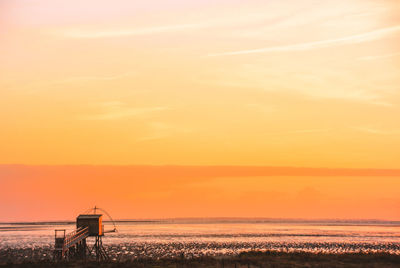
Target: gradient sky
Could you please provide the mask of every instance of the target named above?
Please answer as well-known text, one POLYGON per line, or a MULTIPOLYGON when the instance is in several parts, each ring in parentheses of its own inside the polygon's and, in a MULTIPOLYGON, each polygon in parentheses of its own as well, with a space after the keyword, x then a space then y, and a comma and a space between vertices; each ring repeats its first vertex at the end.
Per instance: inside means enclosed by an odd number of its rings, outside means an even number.
POLYGON ((2 0, 0 4, 0 145, 0 181, 1 220, 18 219, 70 217, 70 214, 52 214, 52 207, 60 206, 70 210, 92 206, 97 196, 88 190, 86 197, 76 196, 77 204, 68 205, 68 199, 56 198, 55 190, 73 180, 92 182, 96 178, 75 173, 74 178, 62 175, 85 165, 87 169, 119 166, 117 177, 109 172, 98 180, 102 187, 99 193, 106 195, 110 181, 116 184, 111 199, 101 199, 100 206, 111 208, 118 217, 236 216, 377 218, 400 219, 400 177, 396 170, 388 176, 372 172, 365 183, 361 183, 364 175, 342 174, 327 178, 294 173, 288 176, 256 175, 251 172, 238 178, 230 174, 197 181, 189 171, 186 180, 174 183, 175 177, 160 171, 154 172, 163 190, 137 189, 133 184, 141 179, 131 170, 127 171, 120 165, 180 165, 184 173, 186 166, 247 166, 272 166, 325 168, 400 169, 400 2, 396 0, 342 0, 198 1, 173 0, 169 1, 43 0, 2 0), (311 201, 326 205, 311 211, 305 203, 291 207, 302 192, 318 199, 311 201), (284 198, 276 208, 257 206, 249 211, 250 204, 279 202, 268 193, 284 198), (53 203, 40 214, 34 213, 44 201, 53 203), (179 194, 187 197, 187 207, 181 207, 177 202, 179 194), (127 191, 119 198, 118 189, 133 187, 130 197, 127 191), (25 179, 26 192, 15 186, 25 179), (45 186, 39 184, 38 174, 44 174, 45 186), (205 195, 210 198, 200 210, 201 200, 205 195), (48 171, 51 166, 59 170, 54 174, 48 171), (134 209, 122 210, 134 202, 134 209), (9 173, 9 166, 20 171, 9 173), (155 209, 167 205, 172 209, 155 209), (30 168, 42 170, 35 172, 29 173, 30 168))

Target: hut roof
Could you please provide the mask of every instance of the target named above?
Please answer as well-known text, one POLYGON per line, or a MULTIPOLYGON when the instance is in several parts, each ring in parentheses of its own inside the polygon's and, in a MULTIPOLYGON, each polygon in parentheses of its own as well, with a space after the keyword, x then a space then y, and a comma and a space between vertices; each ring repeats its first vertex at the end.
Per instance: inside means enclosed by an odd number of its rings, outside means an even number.
POLYGON ((97 219, 101 217, 103 215, 101 214, 82 214, 77 217, 79 219, 97 219))

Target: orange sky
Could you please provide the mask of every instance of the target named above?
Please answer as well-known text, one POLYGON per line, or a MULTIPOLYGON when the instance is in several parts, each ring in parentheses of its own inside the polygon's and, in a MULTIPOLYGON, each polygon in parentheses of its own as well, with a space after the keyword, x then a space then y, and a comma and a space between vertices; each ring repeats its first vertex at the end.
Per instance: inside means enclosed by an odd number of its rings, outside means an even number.
POLYGON ((260 1, 185 1, 181 0, 153 1, 91 0, 85 1, 3 0, 0 6, 0 165, 0 202, 0 219, 71 218, 69 213, 53 212, 53 208, 61 206, 72 212, 99 203, 122 218, 193 216, 350 217, 399 219, 399 174, 377 174, 364 178, 365 174, 344 174, 311 176, 292 173, 287 176, 255 176, 252 171, 235 178, 233 170, 241 166, 288 166, 295 167, 400 169, 400 87, 400 2, 395 0, 314 1, 310 0, 260 1), (153 174, 161 190, 135 187, 141 180, 134 171, 120 165, 134 165, 225 166, 233 166, 229 174, 197 179, 183 167, 181 180, 159 170, 153 174), (56 190, 75 180, 86 182, 99 181, 101 197, 91 191, 74 196, 74 202, 68 203, 66 197, 57 198, 56 190), (80 165, 96 165, 83 168, 103 170, 100 166, 115 166, 118 177, 108 172, 106 177, 79 174, 80 165), (28 165, 14 167, 19 172, 7 175, 9 164, 28 165), (29 169, 35 167, 45 175, 41 177, 29 169), (62 174, 75 171, 73 178, 62 174), (54 166, 56 173, 49 172, 49 166, 54 166), (39 212, 45 201, 48 206, 39 212))
POLYGON ((281 168, 268 167, 202 166, 40 166, 3 165, 0 168, 2 183, 0 202, 7 205, 0 207, 0 221, 73 219, 76 215, 95 205, 105 208, 116 218, 158 218, 181 217, 257 217, 280 218, 303 218, 400 219, 400 170, 337 169, 281 168))

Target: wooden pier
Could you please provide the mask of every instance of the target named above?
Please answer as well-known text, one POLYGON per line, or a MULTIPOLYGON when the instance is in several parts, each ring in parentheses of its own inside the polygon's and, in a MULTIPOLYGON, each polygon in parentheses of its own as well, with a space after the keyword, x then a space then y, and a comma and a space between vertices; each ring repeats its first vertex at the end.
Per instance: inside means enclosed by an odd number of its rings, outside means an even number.
POLYGON ((89 227, 79 228, 70 233, 66 234, 66 230, 55 230, 55 241, 54 258, 58 260, 65 259, 82 259, 86 257, 87 244, 86 243, 86 238, 89 237, 89 227), (64 235, 60 236, 60 234, 61 233, 64 235))
POLYGON ((94 214, 82 214, 77 217, 76 222, 76 229, 68 234, 65 229, 59 229, 55 230, 54 260, 86 259, 89 256, 95 256, 96 260, 108 260, 109 257, 102 244, 102 238, 105 233, 113 232, 117 231, 114 223, 114 229, 105 232, 102 222, 102 214, 96 214, 96 210, 100 209, 95 207, 94 210, 94 214), (90 248, 87 244, 87 237, 95 237, 94 245, 90 248))

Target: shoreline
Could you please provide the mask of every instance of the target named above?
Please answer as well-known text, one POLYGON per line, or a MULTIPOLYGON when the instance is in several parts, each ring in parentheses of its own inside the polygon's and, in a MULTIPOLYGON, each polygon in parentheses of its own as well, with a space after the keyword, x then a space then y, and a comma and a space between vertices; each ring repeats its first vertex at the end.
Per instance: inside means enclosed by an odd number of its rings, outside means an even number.
MULTIPOLYGON (((400 244, 396 243, 377 244, 371 243, 362 244, 330 242, 310 242, 296 243, 288 242, 284 243, 262 242, 245 242, 241 243, 237 242, 233 243, 227 242, 222 243, 214 242, 192 242, 183 243, 179 242, 137 243, 106 244, 104 247, 111 260, 117 262, 122 262, 147 259, 151 260, 170 259, 187 259, 218 258, 234 258, 237 256, 243 256, 252 252, 269 252, 271 256, 275 254, 299 255, 303 254, 313 256, 345 256, 347 255, 354 256, 358 255, 363 256, 400 256, 400 244)), ((10 247, 0 248, 0 264, 11 263, 34 262, 41 262, 52 261, 54 247, 51 243, 44 246, 33 246, 20 248, 10 247)), ((93 243, 88 243, 89 248, 93 247, 93 243)))
POLYGON ((255 267, 390 267, 400 267, 400 255, 384 253, 346 253, 342 254, 295 252, 289 253, 285 252, 267 251, 266 252, 254 251, 241 253, 235 256, 226 256, 190 258, 179 257, 171 258, 143 258, 121 261, 105 261, 97 262, 92 260, 82 261, 71 261, 55 262, 51 260, 25 261, 19 263, 7 262, 0 262, 0 267, 4 268, 13 267, 17 268, 22 267, 30 267, 34 268, 43 267, 53 268, 62 267, 103 267, 107 268, 116 267, 209 267, 236 267, 234 268, 255 267))

